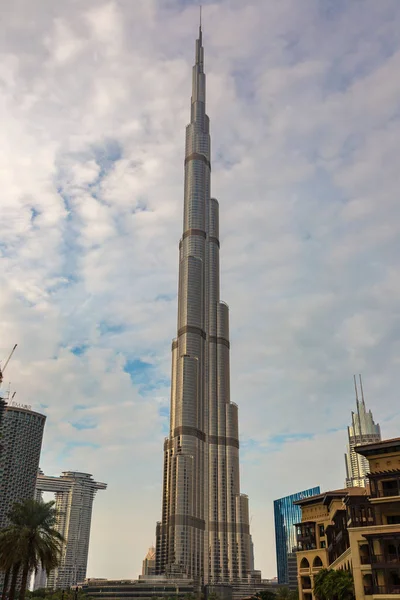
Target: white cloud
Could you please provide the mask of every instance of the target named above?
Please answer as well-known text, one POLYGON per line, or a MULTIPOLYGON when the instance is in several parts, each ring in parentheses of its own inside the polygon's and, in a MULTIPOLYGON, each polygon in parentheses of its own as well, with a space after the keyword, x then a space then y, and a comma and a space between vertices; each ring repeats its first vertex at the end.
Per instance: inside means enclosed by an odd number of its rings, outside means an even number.
MULTIPOLYGON (((188 120, 192 62, 198 7, 187 2, 153 0, 58 3, 21 0, 9 7, 0 42, 0 155, 1 272, 0 331, 2 354, 17 341, 20 346, 6 373, 21 399, 48 414, 42 466, 49 475, 70 469, 86 470, 110 486, 96 498, 88 575, 111 577, 136 577, 160 514, 162 442, 169 399, 170 341, 175 332, 178 246, 182 221, 184 128, 188 120), (127 360, 149 363, 145 374, 139 369, 131 377, 123 370, 127 360)), ((301 4, 293 0, 267 3, 256 0, 226 0, 208 3, 203 10, 209 113, 211 119, 213 152, 213 193, 220 199, 221 229, 222 298, 231 304, 232 399, 240 405, 244 491, 250 495, 257 566, 268 576, 274 575, 272 500, 315 484, 334 488, 343 484, 345 429, 353 404, 351 373, 363 371, 367 401, 387 437, 398 435, 399 285, 399 232, 398 183, 400 8, 396 0, 366 1, 361 15, 358 2, 301 4), (279 444, 271 443, 274 436, 284 436, 279 444), (296 439, 306 433, 313 439, 296 439)))

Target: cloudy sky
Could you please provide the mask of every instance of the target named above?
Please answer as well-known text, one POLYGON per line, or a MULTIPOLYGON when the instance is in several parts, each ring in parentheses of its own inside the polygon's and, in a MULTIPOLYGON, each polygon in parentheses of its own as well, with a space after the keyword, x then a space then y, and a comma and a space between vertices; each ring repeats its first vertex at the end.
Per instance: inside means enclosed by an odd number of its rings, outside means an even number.
MULTIPOLYGON (((85 470, 109 485, 95 501, 88 576, 136 578, 160 516, 162 441, 168 430, 170 361, 170 342, 176 331, 178 244, 182 225, 184 128, 188 121, 191 75, 198 18, 197 2, 177 0, 16 0, 4 3, 0 40, 0 198, 1 232, 0 359, 17 341, 19 345, 5 377, 17 399, 48 415, 41 467, 50 476, 65 470, 85 470)), ((249 495, 257 566, 267 578, 276 574, 272 500, 317 484, 326 489, 343 486, 346 429, 354 403, 352 373, 363 373, 366 400, 386 437, 400 435, 399 281, 400 231, 399 189, 400 179, 400 2, 396 0, 203 0, 203 25, 213 149, 213 194, 220 200, 222 297, 231 307, 232 398, 240 409, 242 488, 249 495)))

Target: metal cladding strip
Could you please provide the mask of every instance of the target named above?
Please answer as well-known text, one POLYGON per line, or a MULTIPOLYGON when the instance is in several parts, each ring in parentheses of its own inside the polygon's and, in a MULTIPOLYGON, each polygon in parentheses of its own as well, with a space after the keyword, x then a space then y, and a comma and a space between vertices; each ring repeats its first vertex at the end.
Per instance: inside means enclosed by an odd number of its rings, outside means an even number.
POLYGON ((198 518, 185 515, 175 514, 171 514, 169 517, 169 527, 174 527, 177 525, 186 526, 190 526, 203 531, 205 530, 205 521, 198 518))
POLYGON ((220 242, 218 238, 213 236, 209 236, 209 238, 208 238, 210 242, 218 244, 217 245, 219 249, 220 247, 220 242))
POLYGON ((209 336, 209 341, 213 343, 222 344, 226 346, 228 348, 230 348, 230 341, 222 337, 214 336, 209 336))
POLYGON ((203 339, 206 339, 206 332, 202 329, 198 327, 188 325, 179 329, 178 333, 178 337, 188 333, 196 334, 200 335, 203 339))
POLYGON ((245 534, 249 534, 250 531, 249 526, 250 525, 237 523, 219 522, 210 522, 209 525, 210 531, 225 532, 245 534))
POLYGON ((199 160, 203 161, 211 170, 211 164, 207 157, 202 154, 195 152, 194 152, 185 158, 185 165, 189 162, 193 160, 199 160))
POLYGON ((191 236, 199 236, 204 238, 205 240, 206 238, 206 232, 203 230, 195 228, 192 228, 185 231, 182 237, 182 241, 188 237, 191 236))
POLYGON ((201 441, 205 441, 206 437, 205 433, 193 427, 187 426, 179 426, 174 429, 172 437, 174 438, 182 435, 186 435, 195 437, 201 440, 201 441))
POLYGON ((211 444, 225 446, 231 446, 237 448, 239 448, 239 440, 234 438, 229 438, 225 436, 212 436, 210 435, 208 439, 209 443, 211 444))

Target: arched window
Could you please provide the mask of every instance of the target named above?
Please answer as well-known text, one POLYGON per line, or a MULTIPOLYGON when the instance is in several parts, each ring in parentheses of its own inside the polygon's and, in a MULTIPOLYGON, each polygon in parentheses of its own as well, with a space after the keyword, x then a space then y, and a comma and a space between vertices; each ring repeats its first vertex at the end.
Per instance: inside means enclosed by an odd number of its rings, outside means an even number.
POLYGON ((321 558, 317 555, 318 556, 315 556, 313 563, 313 567, 322 567, 323 565, 321 558))
POLYGON ((310 567, 309 560, 308 562, 307 558, 303 557, 300 563, 300 568, 303 569, 308 568, 310 567))

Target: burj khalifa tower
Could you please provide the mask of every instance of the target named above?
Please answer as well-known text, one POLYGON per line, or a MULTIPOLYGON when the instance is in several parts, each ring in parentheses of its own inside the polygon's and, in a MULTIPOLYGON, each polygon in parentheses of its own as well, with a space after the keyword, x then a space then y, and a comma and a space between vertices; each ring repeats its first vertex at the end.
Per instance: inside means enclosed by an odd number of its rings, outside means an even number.
POLYGON ((240 493, 239 462, 238 406, 230 401, 229 332, 229 308, 220 298, 219 233, 219 206, 217 200, 210 196, 210 125, 206 110, 206 80, 204 72, 204 51, 200 24, 192 76, 191 118, 186 130, 186 142, 184 166, 184 202, 183 233, 179 245, 179 273, 177 337, 172 341, 172 358, 170 432, 164 443, 162 514, 156 533, 156 573, 168 577, 190 577, 200 585, 224 583, 233 585, 249 582, 252 568, 248 497, 240 493))

